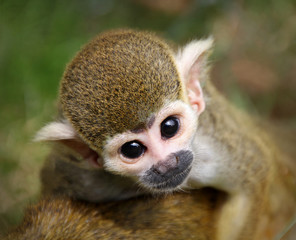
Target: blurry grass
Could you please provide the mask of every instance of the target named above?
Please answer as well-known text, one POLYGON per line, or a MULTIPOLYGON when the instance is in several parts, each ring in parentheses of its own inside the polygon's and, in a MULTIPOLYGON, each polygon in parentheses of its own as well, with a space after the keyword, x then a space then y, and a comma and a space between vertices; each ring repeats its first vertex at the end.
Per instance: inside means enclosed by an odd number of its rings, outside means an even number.
POLYGON ((0 137, 0 215, 0 232, 10 224, 14 224, 20 219, 23 207, 39 190, 39 170, 47 151, 46 147, 32 143, 33 135, 41 125, 50 120, 55 113, 54 104, 59 81, 66 63, 87 39, 88 35, 82 31, 79 38, 72 36, 81 29, 82 17, 75 14, 75 5, 55 2, 43 2, 33 0, 29 1, 2 1, 0 7, 1 11, 0 16, 0 61, 1 83, 0 93, 1 99, 0 103, 1 113, 0 124, 1 128, 0 137))
POLYGON ((23 206, 37 195, 39 187, 38 172, 48 150, 46 146, 36 144, 31 141, 36 131, 55 116, 55 105, 59 81, 66 65, 83 44, 96 34, 106 29, 124 27, 153 30, 176 42, 183 43, 193 38, 215 35, 216 43, 214 59, 213 78, 217 85, 238 105, 251 111, 268 117, 277 116, 295 120, 295 103, 290 101, 295 99, 296 59, 296 31, 295 24, 296 20, 294 0, 276 1, 237 1, 200 0, 192 1, 192 5, 184 12, 174 14, 151 10, 135 1, 124 0, 52 1, 29 0, 25 1, 13 0, 0 0, 0 7, 0 159, 0 232, 20 220, 23 206), (234 65, 243 58, 254 64, 263 66, 252 82, 252 77, 242 78, 252 71, 252 64, 234 65), (258 88, 256 84, 267 71, 276 83, 258 88))

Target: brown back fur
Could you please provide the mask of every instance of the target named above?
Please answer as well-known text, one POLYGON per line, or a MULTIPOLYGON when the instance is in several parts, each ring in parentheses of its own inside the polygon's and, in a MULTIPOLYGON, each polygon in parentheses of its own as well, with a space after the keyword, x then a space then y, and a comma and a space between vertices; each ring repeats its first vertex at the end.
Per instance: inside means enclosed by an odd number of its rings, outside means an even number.
POLYGON ((225 195, 214 190, 210 189, 206 189, 190 193, 169 195, 165 198, 151 198, 143 197, 115 203, 101 204, 90 204, 59 197, 45 198, 38 203, 28 208, 23 223, 9 235, 5 240, 19 240, 23 239, 38 240, 64 240, 68 239, 75 240, 122 239, 138 240, 141 239, 150 240, 154 239, 163 240, 175 239, 184 240, 194 239, 199 240, 214 239, 215 232, 215 223, 221 204, 225 199, 225 195))

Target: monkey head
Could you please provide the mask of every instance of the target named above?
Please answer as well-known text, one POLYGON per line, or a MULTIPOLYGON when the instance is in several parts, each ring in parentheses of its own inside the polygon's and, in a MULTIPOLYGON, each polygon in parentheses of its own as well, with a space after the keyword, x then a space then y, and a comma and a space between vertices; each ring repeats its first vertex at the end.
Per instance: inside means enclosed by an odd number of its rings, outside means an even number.
POLYGON ((205 105, 201 85, 207 76, 207 60, 212 44, 212 39, 191 42, 178 52, 174 53, 165 42, 151 33, 131 30, 115 30, 99 35, 82 49, 67 67, 60 85, 60 106, 63 118, 61 121, 51 123, 43 128, 37 135, 37 140, 54 141, 61 142, 79 153, 83 158, 92 162, 94 167, 103 168, 107 171, 132 178, 142 187, 151 191, 170 191, 179 187, 185 180, 189 174, 194 156, 191 145, 194 136, 196 132, 199 114, 203 112, 205 105))

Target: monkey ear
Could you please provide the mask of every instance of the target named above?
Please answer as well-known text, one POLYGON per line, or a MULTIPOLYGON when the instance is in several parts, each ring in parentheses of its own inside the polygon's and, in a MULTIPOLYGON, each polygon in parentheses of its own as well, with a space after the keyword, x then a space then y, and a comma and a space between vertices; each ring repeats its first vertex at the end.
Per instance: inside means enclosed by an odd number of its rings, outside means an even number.
POLYGON ((65 122, 51 122, 40 130, 37 133, 33 141, 38 141, 57 142, 61 143, 72 149, 79 154, 93 166, 96 167, 102 167, 103 163, 102 158, 98 154, 98 153, 93 150, 79 137, 77 133, 74 129, 69 123, 65 122))
POLYGON ((37 133, 34 139, 34 141, 58 141, 63 140, 74 139, 78 138, 77 134, 73 127, 70 124, 62 122, 52 122, 48 124, 40 130, 37 133))
POLYGON ((176 58, 177 65, 182 79, 186 88, 189 101, 193 109, 199 114, 204 111, 205 107, 205 102, 201 86, 206 80, 208 76, 208 56, 210 55, 213 44, 213 40, 211 37, 205 40, 199 40, 193 41, 188 44, 182 49, 177 53, 176 58))

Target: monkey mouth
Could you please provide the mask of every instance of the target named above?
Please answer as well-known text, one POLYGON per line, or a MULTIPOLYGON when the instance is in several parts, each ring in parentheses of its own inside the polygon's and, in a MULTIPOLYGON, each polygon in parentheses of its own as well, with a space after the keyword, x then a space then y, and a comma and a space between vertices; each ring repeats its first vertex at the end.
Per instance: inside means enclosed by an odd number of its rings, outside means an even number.
POLYGON ((149 185, 145 187, 147 187, 151 190, 153 190, 157 192, 166 192, 171 191, 175 189, 180 185, 182 184, 189 174, 191 170, 192 167, 190 166, 184 170, 183 171, 178 173, 173 176, 162 181, 162 182, 146 184, 149 185))
POLYGON ((151 191, 158 192, 165 192, 172 191, 182 184, 189 174, 191 170, 192 166, 193 159, 193 155, 191 151, 182 150, 168 156, 168 158, 164 161, 159 162, 151 167, 140 179, 140 184, 147 189, 151 191), (175 161, 176 159, 176 164, 172 166, 171 163, 175 161))

